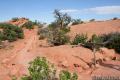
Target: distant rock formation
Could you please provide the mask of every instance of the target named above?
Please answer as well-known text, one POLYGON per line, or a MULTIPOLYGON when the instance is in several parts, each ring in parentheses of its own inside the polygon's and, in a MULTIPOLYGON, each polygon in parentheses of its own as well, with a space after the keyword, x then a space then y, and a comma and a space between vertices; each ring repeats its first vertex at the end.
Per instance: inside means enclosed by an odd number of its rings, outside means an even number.
POLYGON ((18 18, 18 20, 14 21, 15 20, 10 20, 8 23, 15 25, 19 27, 20 27, 25 24, 25 23, 29 21, 29 19, 25 18, 18 18))

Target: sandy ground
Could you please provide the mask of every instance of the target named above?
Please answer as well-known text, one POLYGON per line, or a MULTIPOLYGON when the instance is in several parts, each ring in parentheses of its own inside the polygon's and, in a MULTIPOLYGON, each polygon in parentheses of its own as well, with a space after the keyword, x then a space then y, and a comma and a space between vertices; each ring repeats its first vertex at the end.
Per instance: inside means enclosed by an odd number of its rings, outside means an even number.
MULTIPOLYGON (((64 69, 68 70, 72 72, 77 72, 79 76, 79 80, 91 80, 92 78, 92 76, 119 76, 120 74, 120 61, 108 61, 104 62, 100 65, 94 70, 88 67, 87 63, 91 62, 92 57, 93 59, 92 51, 88 49, 81 47, 74 47, 74 48, 70 45, 65 45, 53 47, 46 46, 46 42, 43 40, 38 40, 37 31, 37 29, 31 30, 26 30, 26 29, 24 30, 25 34, 25 39, 19 40, 10 44, 11 46, 5 49, 1 49, 0 52, 0 80, 11 80, 12 76, 14 75, 17 77, 19 77, 23 75, 28 74, 28 70, 27 69, 29 65, 28 63, 36 57, 38 56, 42 57, 46 57, 49 61, 55 65, 58 71, 62 69, 64 69), (44 46, 39 46, 42 45, 44 46)), ((79 25, 72 27, 73 29, 71 33, 72 33, 73 36, 73 31, 78 32, 85 31, 89 33, 89 34, 94 32, 99 33, 115 31, 120 31, 118 27, 119 27, 120 21, 115 21, 111 23, 111 21, 107 21, 106 23, 104 22, 94 22, 86 24, 79 25), (110 27, 107 30, 104 26, 106 26, 105 25, 110 27), (82 28, 82 31, 80 26, 86 27, 87 28, 82 28), (88 24, 89 26, 94 28, 88 28, 88 24), (76 27, 80 27, 79 28, 75 30, 76 27), (103 29, 104 27, 106 29, 101 30, 102 27, 103 29), (101 24, 101 29, 100 26, 98 24, 101 24), (117 26, 118 29, 114 28, 117 26), (97 27, 97 29, 95 25, 99 26, 97 27), (115 25, 115 27, 112 26, 115 25)), ((101 56, 103 55, 99 55, 99 57, 101 56)))

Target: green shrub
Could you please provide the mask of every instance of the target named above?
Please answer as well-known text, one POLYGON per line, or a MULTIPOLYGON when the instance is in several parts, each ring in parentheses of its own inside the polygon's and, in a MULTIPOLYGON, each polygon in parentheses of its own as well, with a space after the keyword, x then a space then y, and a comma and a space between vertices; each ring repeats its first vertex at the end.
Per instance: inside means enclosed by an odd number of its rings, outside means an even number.
POLYGON ((73 73, 73 75, 71 79, 72 80, 78 80, 78 75, 75 73, 73 73))
POLYGON ((24 33, 22 32, 23 33, 19 33, 17 34, 18 38, 23 39, 24 37, 24 33))
POLYGON ((70 80, 71 78, 71 73, 67 71, 63 71, 65 70, 61 71, 60 76, 59 74, 60 80, 70 80))
POLYGON ((50 31, 54 31, 54 30, 58 29, 66 33, 70 31, 70 27, 63 26, 65 27, 61 27, 59 26, 61 25, 56 22, 52 22, 52 23, 48 25, 48 27, 50 31))
POLYGON ((65 27, 60 30, 63 31, 66 35, 66 33, 70 32, 70 27, 66 28, 68 27, 65 27))
POLYGON ((81 19, 74 19, 72 25, 75 25, 84 23, 85 22, 81 21, 81 19))
POLYGON ((94 19, 90 19, 89 22, 94 22, 96 20, 94 19))
POLYGON ((8 29, 5 29, 3 33, 4 33, 5 37, 5 39, 11 41, 9 42, 16 41, 17 40, 17 36, 16 32, 8 29))
POLYGON ((70 30, 68 29, 62 29, 56 28, 46 27, 48 28, 40 29, 38 33, 40 35, 39 39, 42 40, 40 39, 45 39, 46 38, 48 42, 49 43, 56 46, 63 45, 69 42, 69 38, 70 40, 69 36, 66 35, 66 33, 70 30))
POLYGON ((63 70, 62 70, 59 75, 60 80, 77 80, 78 78, 77 74, 75 73, 73 73, 73 76, 70 72, 63 70))
POLYGON ((24 34, 22 28, 16 27, 14 31, 16 32, 17 38, 23 39, 24 38, 24 34))
POLYGON ((33 80, 37 80, 48 79, 50 71, 48 64, 48 63, 45 58, 38 58, 40 57, 36 58, 33 62, 30 63, 30 67, 28 68, 31 76, 33 80), (39 68, 36 68, 37 67, 39 68))
POLYGON ((37 57, 37 58, 33 60, 35 61, 30 62, 30 65, 28 69, 29 71, 30 76, 29 74, 29 76, 25 76, 20 79, 24 80, 56 80, 56 71, 53 67, 53 66, 49 64, 49 62, 45 59, 47 58, 41 57, 43 58, 37 57))
POLYGON ((11 19, 13 20, 11 21, 15 22, 19 20, 19 18, 15 17, 11 19))
POLYGON ((61 72, 60 70, 59 79, 56 77, 56 70, 54 69, 54 65, 52 65, 45 59, 47 58, 41 57, 43 58, 38 57, 36 58, 32 61, 31 60, 30 65, 28 69, 29 71, 29 76, 27 75, 22 77, 21 80, 77 80, 78 78, 77 74, 75 73, 71 74, 70 72, 62 70, 61 72))
POLYGON ((24 76, 20 79, 23 80, 34 80, 29 76, 24 76))
POLYGON ((69 42, 70 39, 69 36, 66 35, 64 31, 60 30, 54 30, 56 31, 51 31, 49 34, 48 41, 49 43, 55 45, 56 46, 63 45, 69 42))
POLYGON ((96 35, 97 34, 93 34, 90 40, 88 41, 94 43, 99 44, 103 43, 103 41, 101 37, 96 35))
POLYGON ((83 46, 92 50, 95 48, 97 49, 95 50, 99 50, 99 48, 104 46, 103 43, 103 41, 101 37, 96 35, 97 34, 93 34, 91 38, 92 39, 90 39, 86 42, 85 42, 83 46))
POLYGON ((3 32, 0 31, 0 41, 1 41, 5 40, 5 36, 4 36, 3 32))
POLYGON ((119 17, 115 17, 111 20, 117 20, 118 18, 119 17))
POLYGON ((111 49, 115 49, 116 52, 120 53, 120 33, 118 32, 114 33, 111 33, 102 35, 101 37, 103 41, 103 42, 107 42, 105 46, 106 47, 111 49))
POLYGON ((34 29, 34 27, 35 23, 31 21, 29 21, 25 23, 22 27, 24 27, 28 29, 34 29))
POLYGON ((38 30, 39 39, 41 40, 42 39, 48 38, 49 34, 49 29, 47 28, 43 28, 42 30, 42 28, 38 30))
POLYGON ((5 40, 14 41, 18 39, 18 38, 23 39, 24 38, 24 34, 22 29, 18 27, 11 24, 3 23, 1 23, 0 26, 0 28, 4 29, 2 30, 4 31, 0 32, 0 40, 5 40))
POLYGON ((87 35, 81 34, 82 35, 78 34, 77 34, 71 44, 74 45, 78 45, 79 43, 83 43, 84 44, 87 40, 88 39, 87 35))
POLYGON ((86 47, 91 49, 92 47, 92 45, 88 43, 91 43, 89 42, 95 43, 97 47, 99 47, 103 46, 110 49, 115 49, 116 52, 120 53, 120 33, 118 32, 113 33, 105 34, 98 36, 94 34, 92 37, 88 42, 84 44, 85 46, 86 47), (98 44, 98 45, 97 46, 97 44, 98 44), (101 44, 101 45, 100 46, 100 44, 101 44))

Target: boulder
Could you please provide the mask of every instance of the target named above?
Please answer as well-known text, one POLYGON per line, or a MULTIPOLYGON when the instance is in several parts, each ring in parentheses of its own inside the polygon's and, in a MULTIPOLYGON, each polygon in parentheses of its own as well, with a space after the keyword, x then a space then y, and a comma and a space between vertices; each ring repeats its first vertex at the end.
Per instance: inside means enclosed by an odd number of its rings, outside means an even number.
POLYGON ((117 56, 115 56, 115 51, 113 49, 101 48, 100 47, 100 52, 103 56, 103 59, 106 61, 114 60, 112 59, 117 56))

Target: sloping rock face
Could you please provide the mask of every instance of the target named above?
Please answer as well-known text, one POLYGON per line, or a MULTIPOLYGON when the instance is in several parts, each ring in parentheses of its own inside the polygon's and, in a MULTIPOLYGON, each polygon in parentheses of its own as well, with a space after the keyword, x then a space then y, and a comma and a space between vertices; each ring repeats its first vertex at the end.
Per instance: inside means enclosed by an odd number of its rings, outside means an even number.
POLYGON ((73 37, 77 34, 87 34, 88 36, 89 37, 90 37, 94 34, 98 35, 102 34, 106 34, 112 32, 120 32, 120 19, 116 20, 112 20, 104 21, 99 22, 101 21, 89 22, 85 23, 76 25, 70 27, 71 29, 70 33, 68 34, 73 37))

